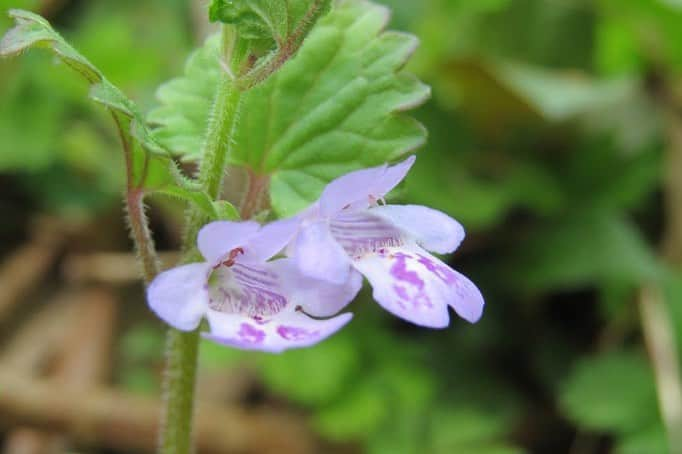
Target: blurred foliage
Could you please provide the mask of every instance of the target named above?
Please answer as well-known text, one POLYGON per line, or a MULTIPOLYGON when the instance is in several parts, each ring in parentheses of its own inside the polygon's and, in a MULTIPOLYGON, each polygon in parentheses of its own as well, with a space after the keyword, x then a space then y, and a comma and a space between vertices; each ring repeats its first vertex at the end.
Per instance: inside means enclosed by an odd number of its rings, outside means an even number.
MULTIPOLYGON (((480 286, 488 302, 483 321, 472 327, 456 319, 447 331, 426 331, 409 326, 381 312, 366 294, 350 307, 358 315, 348 329, 317 347, 276 356, 247 354, 206 343, 202 345, 203 368, 255 367, 269 394, 279 395, 309 410, 318 432, 333 440, 362 442, 368 453, 464 453, 567 452, 581 440, 591 440, 605 452, 654 454, 667 452, 650 365, 644 352, 636 306, 636 289, 647 281, 662 283, 682 348, 682 279, 677 271, 661 261, 658 250, 666 217, 661 199, 666 163, 668 92, 680 92, 682 65, 682 4, 672 0, 383 0, 394 12, 391 27, 418 35, 421 45, 406 69, 433 87, 433 98, 415 114, 430 136, 397 199, 434 206, 458 218, 468 229, 468 237, 454 263, 480 286)), ((118 141, 103 110, 86 103, 86 88, 43 55, 30 54, 20 60, 0 61, 0 172, 11 176, 42 209, 68 215, 93 216, 118 204, 123 171, 118 141)), ((94 2, 62 2, 49 16, 66 38, 146 111, 153 110, 155 89, 161 82, 181 75, 185 58, 203 40, 196 37, 185 0, 143 2, 101 0, 94 2)), ((153 361, 161 334, 161 324, 135 327, 122 341, 121 382, 138 391, 155 392, 153 361)), ((40 10, 52 2, 0 0, 0 5, 40 10)), ((10 23, 2 17, 2 32, 10 23)))

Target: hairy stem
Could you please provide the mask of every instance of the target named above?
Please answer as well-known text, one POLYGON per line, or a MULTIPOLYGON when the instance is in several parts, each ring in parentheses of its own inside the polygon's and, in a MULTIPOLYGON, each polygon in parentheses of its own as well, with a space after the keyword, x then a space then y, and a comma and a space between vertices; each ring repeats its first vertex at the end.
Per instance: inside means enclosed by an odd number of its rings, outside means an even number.
POLYGON ((131 138, 127 129, 116 114, 112 114, 115 123, 119 134, 124 152, 127 182, 126 187, 126 207, 131 234, 138 257, 142 264, 143 277, 145 284, 149 284, 160 271, 159 260, 145 213, 143 201, 144 191, 136 186, 133 176, 131 138))
MULTIPOLYGON (((192 425, 199 338, 199 331, 186 332, 170 329, 167 336, 165 383, 164 381, 165 406, 162 418, 159 452, 165 454, 189 454, 192 450, 192 425)), ((215 200, 220 194, 228 155, 233 145, 232 138, 236 126, 241 97, 241 92, 235 88, 232 80, 227 73, 223 73, 217 92, 212 110, 204 148, 199 178, 202 188, 215 200)), ((184 241, 183 262, 187 263, 198 260, 195 244, 197 232, 207 220, 199 210, 191 209, 188 216, 188 224, 184 241)))
POLYGON ((139 259, 142 264, 142 268, 145 284, 149 284, 158 273, 160 269, 158 257, 155 248, 144 210, 143 199, 143 191, 138 189, 133 189, 127 191, 126 198, 126 205, 132 236, 139 259))

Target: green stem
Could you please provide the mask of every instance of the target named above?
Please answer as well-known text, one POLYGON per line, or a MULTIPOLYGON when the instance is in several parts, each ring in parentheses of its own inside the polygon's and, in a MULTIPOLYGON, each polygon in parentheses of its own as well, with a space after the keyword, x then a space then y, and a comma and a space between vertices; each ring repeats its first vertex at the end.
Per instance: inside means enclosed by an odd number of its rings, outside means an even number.
MULTIPOLYGON (((165 454, 187 454, 192 452, 192 423, 199 339, 199 330, 185 333, 171 328, 167 334, 165 386, 165 405, 161 428, 159 452, 165 454)), ((231 78, 224 72, 219 85, 211 114, 199 177, 202 188, 215 200, 220 194, 228 155, 233 145, 232 140, 237 121, 242 92, 235 88, 231 78)), ((208 221, 198 209, 190 210, 184 244, 183 263, 200 260, 195 245, 197 231, 208 221)))

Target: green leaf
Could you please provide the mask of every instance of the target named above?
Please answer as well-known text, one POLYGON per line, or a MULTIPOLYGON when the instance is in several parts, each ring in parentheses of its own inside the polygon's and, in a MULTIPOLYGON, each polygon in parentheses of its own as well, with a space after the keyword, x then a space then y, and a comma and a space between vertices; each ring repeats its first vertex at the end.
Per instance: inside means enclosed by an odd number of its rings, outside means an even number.
MULTIPOLYGON (((424 143, 426 134, 422 125, 403 113, 425 101, 430 93, 429 88, 410 75, 400 71, 418 44, 412 35, 384 30, 389 16, 386 8, 361 0, 351 0, 342 3, 318 23, 305 41, 297 55, 264 83, 246 93, 236 135, 236 153, 230 156, 231 164, 247 167, 257 174, 271 176, 270 192, 272 206, 278 215, 285 216, 297 212, 316 199, 330 180, 349 171, 399 159, 424 143)), ((149 120, 161 126, 155 132, 157 138, 172 150, 188 159, 197 159, 213 92, 205 87, 214 87, 219 74, 218 41, 214 37, 189 59, 184 76, 161 87, 158 93, 162 106, 150 114, 149 120)))
POLYGON ((667 441, 665 429, 662 424, 658 423, 650 427, 639 429, 633 433, 629 433, 619 439, 614 451, 617 454, 667 454, 670 452, 667 441))
POLYGON ((89 97, 109 110, 117 125, 128 154, 132 183, 135 187, 180 198, 195 204, 212 217, 217 216, 211 200, 205 193, 192 187, 189 181, 184 178, 166 150, 157 142, 148 129, 134 102, 129 99, 116 87, 108 81, 98 69, 64 40, 50 25, 45 19, 31 12, 20 10, 10 10, 10 17, 15 20, 16 26, 7 32, 0 42, 0 56, 6 57, 16 55, 33 47, 41 47, 50 49, 67 65, 82 75, 90 84, 89 97))
POLYGON ((615 352, 595 357, 581 359, 567 378, 559 394, 559 402, 566 415, 581 426, 591 430, 604 431, 629 432, 637 430, 641 427, 647 427, 657 421, 658 415, 654 379, 646 359, 641 354, 625 352, 615 352))
POLYGON ((658 279, 664 274, 664 270, 633 224, 621 217, 605 212, 592 212, 576 211, 559 222, 551 223, 528 237, 526 241, 520 243, 517 254, 514 259, 515 267, 511 274, 516 282, 521 282, 530 289, 567 288, 598 283, 618 282, 632 284, 658 279))
POLYGON ((209 8, 209 20, 218 21, 235 26, 240 41, 245 42, 251 51, 261 52, 275 49, 284 53, 295 51, 318 19, 328 12, 331 7, 331 0, 213 0, 209 8))
MULTIPOLYGON (((284 0, 213 0, 209 8, 209 20, 236 25, 240 37, 248 39, 265 39, 284 40, 288 33, 288 2, 284 0)), ((291 3, 306 3, 295 1, 291 3)))

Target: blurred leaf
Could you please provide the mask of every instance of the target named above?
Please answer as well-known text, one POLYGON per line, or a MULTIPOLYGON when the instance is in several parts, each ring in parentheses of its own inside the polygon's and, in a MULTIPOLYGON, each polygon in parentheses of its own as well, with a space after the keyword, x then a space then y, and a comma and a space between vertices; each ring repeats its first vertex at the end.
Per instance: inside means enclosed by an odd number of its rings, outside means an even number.
POLYGON ((657 421, 658 415, 654 379, 646 359, 637 353, 623 352, 615 352, 589 358, 583 358, 578 361, 559 393, 559 402, 564 412, 581 427, 598 431, 627 433, 636 431, 657 421))
POLYGON ((498 453, 516 453, 521 451, 516 448, 504 446, 500 441, 508 430, 508 422, 504 416, 491 412, 487 413, 475 408, 470 408, 464 405, 453 403, 452 407, 443 407, 433 415, 432 420, 429 439, 433 446, 432 452, 442 454, 455 452, 498 453))
POLYGON ((668 454, 669 452, 665 430, 662 424, 657 424, 651 427, 643 428, 621 437, 614 450, 615 454, 668 454))
POLYGON ((663 270, 635 227, 629 222, 617 216, 604 212, 591 213, 578 211, 559 222, 551 223, 534 233, 521 243, 515 256, 516 268, 512 274, 517 282, 531 289, 540 289, 567 288, 611 281, 630 283, 638 283, 659 279, 662 275, 663 270))
POLYGON ((323 436, 336 440, 345 440, 362 439, 375 432, 391 415, 386 394, 373 383, 365 380, 353 385, 347 394, 338 399, 333 403, 319 409, 315 417, 315 427, 323 436))
POLYGON ((344 390, 349 377, 357 373, 359 368, 358 353, 351 339, 341 336, 336 336, 320 344, 314 348, 288 351, 281 355, 262 357, 260 363, 264 379, 269 388, 303 404, 314 405, 324 404, 341 395, 344 390))
POLYGON ((635 81, 628 79, 598 80, 578 71, 552 70, 509 60, 497 59, 478 60, 470 58, 463 58, 449 61, 444 67, 448 78, 442 79, 443 88, 457 99, 461 108, 469 110, 483 122, 493 125, 501 121, 511 125, 539 119, 549 122, 560 122, 569 120, 594 111, 604 111, 631 95, 636 86, 635 81))
POLYGON ((150 134, 134 103, 104 77, 101 72, 62 38, 45 19, 28 11, 10 10, 10 16, 16 20, 16 26, 5 34, 0 43, 0 56, 10 56, 18 54, 32 47, 48 47, 67 65, 81 74, 90 84, 90 98, 106 107, 112 114, 117 124, 122 139, 129 149, 132 184, 137 187, 180 198, 195 204, 213 218, 216 214, 210 198, 204 193, 192 187, 163 149, 150 134))
POLYGON ((497 62, 492 65, 491 69, 503 84, 519 95, 537 112, 549 121, 562 121, 587 112, 605 108, 629 94, 633 88, 633 83, 629 80, 596 81, 583 74, 566 72, 552 72, 539 68, 517 63, 497 62))
POLYGON ((470 228, 483 228, 501 221, 508 212, 515 208, 526 208, 542 214, 550 214, 556 212, 561 206, 563 195, 560 187, 550 174, 534 163, 515 162, 500 170, 494 177, 482 178, 473 176, 463 168, 466 162, 456 160, 456 153, 460 150, 453 150, 446 154, 428 150, 421 154, 407 180, 406 186, 409 200, 415 203, 427 205, 443 210, 470 228))
MULTIPOLYGON (((418 42, 411 35, 382 31, 389 17, 385 8, 360 0, 345 1, 319 22, 296 56, 265 83, 247 93, 236 137, 237 148, 231 159, 233 164, 249 167, 256 173, 271 175, 271 195, 273 208, 282 217, 303 209, 318 196, 327 182, 348 171, 398 159, 424 143, 425 131, 421 125, 401 112, 422 103, 429 96, 429 89, 411 76, 400 71, 418 42)), ((172 81, 160 89, 159 96, 164 106, 150 114, 150 121, 162 125, 156 136, 176 152, 195 159, 206 121, 207 105, 211 99, 199 85, 216 86, 205 79, 218 76, 217 40, 208 40, 204 49, 190 59, 184 78, 172 81), (178 137, 172 132, 177 126, 181 132, 178 137)))

